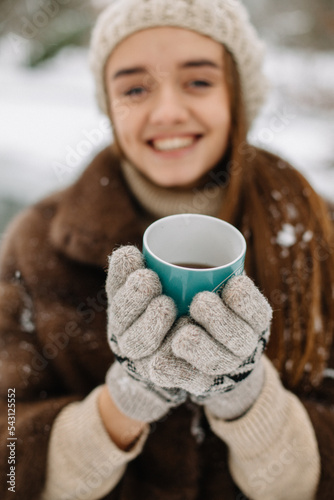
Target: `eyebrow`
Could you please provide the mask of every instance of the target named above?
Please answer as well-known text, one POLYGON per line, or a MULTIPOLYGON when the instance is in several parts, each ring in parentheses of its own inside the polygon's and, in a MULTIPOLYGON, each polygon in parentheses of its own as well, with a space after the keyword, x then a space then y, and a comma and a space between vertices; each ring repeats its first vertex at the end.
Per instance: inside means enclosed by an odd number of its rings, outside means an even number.
POLYGON ((123 76, 127 76, 129 75, 146 73, 148 71, 143 67, 132 67, 134 68, 130 68, 122 69, 117 72, 113 75, 113 80, 123 76))
MULTIPOLYGON (((220 69, 222 67, 212 61, 207 59, 201 59, 199 60, 193 60, 182 63, 179 66, 180 69, 184 69, 196 67, 210 67, 216 69, 220 69)), ((121 77, 126 76, 137 74, 143 74, 149 72, 146 68, 142 66, 137 66, 139 67, 125 68, 120 70, 115 73, 112 78, 114 80, 121 77)))
POLYGON ((181 69, 191 67, 201 67, 205 66, 210 67, 217 69, 221 69, 221 66, 217 64, 210 60, 206 59, 202 59, 200 60, 195 60, 186 62, 180 65, 181 69))

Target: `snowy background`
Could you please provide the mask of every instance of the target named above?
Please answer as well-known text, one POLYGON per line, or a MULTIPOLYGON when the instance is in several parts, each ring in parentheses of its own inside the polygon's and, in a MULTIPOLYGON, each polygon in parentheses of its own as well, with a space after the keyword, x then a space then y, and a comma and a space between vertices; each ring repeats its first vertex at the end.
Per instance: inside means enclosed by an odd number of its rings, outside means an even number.
MULTIPOLYGON (((62 9, 41 13, 43 1, 33 8, 34 2, 22 2, 21 9, 8 7, 9 3, 0 1, 0 14, 8 17, 0 25, 0 213, 0 236, 13 215, 23 207, 72 182, 95 154, 111 140, 110 128, 106 118, 98 112, 94 97, 93 81, 88 68, 87 49, 89 33, 97 11, 90 5, 85 9, 69 4, 67 10, 62 9), (54 32, 49 28, 55 25, 54 32)), ((252 142, 279 154, 292 162, 323 196, 334 201, 334 18, 332 0, 317 1, 316 14, 312 0, 281 0, 247 0, 252 19, 267 42, 265 70, 272 83, 272 89, 267 103, 251 131, 249 137, 252 142)), ((54 8, 58 0, 52 0, 54 8)))

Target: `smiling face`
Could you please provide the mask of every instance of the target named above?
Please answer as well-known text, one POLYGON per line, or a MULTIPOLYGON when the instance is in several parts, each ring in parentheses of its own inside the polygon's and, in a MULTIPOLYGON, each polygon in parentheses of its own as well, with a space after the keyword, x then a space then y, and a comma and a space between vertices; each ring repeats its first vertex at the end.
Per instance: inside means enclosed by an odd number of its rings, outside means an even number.
POLYGON ((189 187, 199 184, 203 178, 222 158, 228 146, 231 121, 229 100, 224 68, 224 49, 222 45, 209 38, 194 32, 179 28, 159 27, 138 32, 128 37, 117 46, 109 58, 106 67, 106 85, 110 106, 110 113, 119 144, 127 158, 147 177, 156 184, 165 187, 189 187))

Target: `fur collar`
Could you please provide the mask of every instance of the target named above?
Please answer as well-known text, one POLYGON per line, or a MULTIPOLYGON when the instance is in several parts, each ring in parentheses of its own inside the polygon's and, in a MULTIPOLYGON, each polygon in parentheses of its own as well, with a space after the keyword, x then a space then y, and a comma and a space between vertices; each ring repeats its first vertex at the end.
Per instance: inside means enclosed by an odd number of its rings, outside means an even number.
POLYGON ((109 146, 97 155, 89 166, 75 183, 66 189, 49 198, 48 202, 56 205, 55 214, 51 223, 50 236, 51 242, 57 250, 74 260, 91 265, 106 266, 108 256, 116 245, 133 244, 141 246, 142 232, 140 221, 140 209, 129 192, 122 175, 119 162, 109 146))

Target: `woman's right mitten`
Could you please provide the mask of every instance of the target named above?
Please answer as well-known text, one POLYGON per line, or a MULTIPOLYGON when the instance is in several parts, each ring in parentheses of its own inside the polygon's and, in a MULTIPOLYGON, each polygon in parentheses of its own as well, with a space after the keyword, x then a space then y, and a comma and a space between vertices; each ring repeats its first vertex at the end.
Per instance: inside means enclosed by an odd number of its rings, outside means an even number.
POLYGON ((108 341, 116 360, 107 373, 106 381, 111 397, 122 412, 134 419, 141 421, 150 422, 160 419, 173 407, 178 405, 185 401, 187 395, 184 390, 171 388, 167 389, 158 386, 151 381, 149 373, 149 366, 176 319, 176 308, 172 299, 162 294, 162 289, 160 281, 156 273, 145 268, 144 260, 140 251, 135 246, 125 246, 114 251, 109 260, 109 267, 106 288, 108 299, 108 341))

